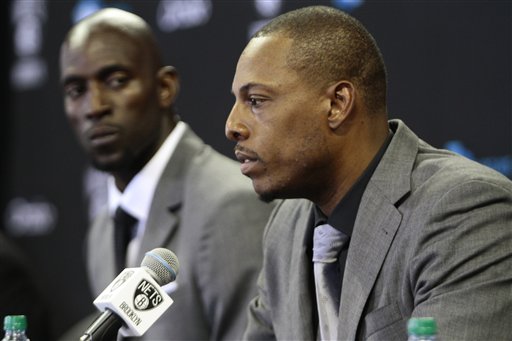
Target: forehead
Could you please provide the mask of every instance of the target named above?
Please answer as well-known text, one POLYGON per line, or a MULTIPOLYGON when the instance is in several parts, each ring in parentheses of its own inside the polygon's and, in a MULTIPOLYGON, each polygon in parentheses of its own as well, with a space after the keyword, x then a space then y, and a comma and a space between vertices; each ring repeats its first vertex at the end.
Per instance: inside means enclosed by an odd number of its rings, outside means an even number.
POLYGON ((299 75, 287 63, 288 54, 292 45, 292 39, 281 36, 262 36, 264 37, 253 38, 246 47, 239 58, 233 83, 233 91, 247 84, 264 84, 270 86, 278 87, 299 80, 299 75))
POLYGON ((145 58, 148 53, 142 42, 121 32, 113 30, 98 30, 86 33, 80 32, 72 35, 69 40, 63 47, 61 53, 61 72, 64 74, 86 72, 109 65, 122 65, 126 67, 140 67, 149 63, 145 58))

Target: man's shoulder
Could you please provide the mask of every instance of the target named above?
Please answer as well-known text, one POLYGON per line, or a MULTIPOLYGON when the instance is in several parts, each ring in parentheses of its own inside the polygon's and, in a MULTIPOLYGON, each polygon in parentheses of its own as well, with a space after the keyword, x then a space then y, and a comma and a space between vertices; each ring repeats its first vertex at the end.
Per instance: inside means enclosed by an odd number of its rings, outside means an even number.
POLYGON ((254 190, 251 180, 242 174, 238 162, 226 156, 205 143, 196 146, 196 151, 193 155, 189 155, 187 164, 183 169, 183 179, 184 203, 189 207, 202 207, 201 210, 204 216, 209 212, 213 214, 220 209, 224 211, 233 211, 237 210, 242 214, 247 214, 247 210, 252 209, 254 216, 259 211, 268 217, 274 204, 267 204, 260 200, 254 190))
MULTIPOLYGON (((426 187, 443 192, 448 191, 452 188, 477 182, 501 186, 507 188, 512 188, 512 182, 502 174, 484 165, 448 150, 437 148, 418 138, 403 122, 396 120, 391 123, 391 127, 395 126, 395 142, 386 160, 388 168, 393 170, 397 179, 396 169, 402 169, 402 172, 397 172, 404 177, 410 178, 412 191, 426 187)), ((398 178, 400 182, 409 181, 405 178, 398 178)), ((388 171, 386 175, 391 175, 388 171)))
POLYGON ((497 171, 477 162, 447 150, 433 148, 428 146, 420 148, 413 177, 418 184, 423 183, 427 183, 434 187, 438 187, 444 191, 457 187, 463 186, 467 186, 473 183, 487 184, 491 186, 500 187, 512 193, 512 181, 497 171))
POLYGON ((215 150, 207 144, 201 154, 197 155, 193 161, 188 176, 197 185, 201 184, 206 185, 215 186, 218 191, 227 191, 229 192, 242 190, 254 192, 250 179, 242 174, 240 168, 239 163, 215 150))

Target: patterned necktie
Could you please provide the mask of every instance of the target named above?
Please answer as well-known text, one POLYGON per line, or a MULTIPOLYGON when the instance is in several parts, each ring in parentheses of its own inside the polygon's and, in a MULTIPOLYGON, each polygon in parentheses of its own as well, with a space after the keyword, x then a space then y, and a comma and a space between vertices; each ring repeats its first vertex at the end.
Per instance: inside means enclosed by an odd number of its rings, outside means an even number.
POLYGON ((319 340, 336 340, 337 335, 338 313, 340 301, 341 279, 342 278, 338 260, 340 252, 349 239, 347 235, 327 224, 318 226, 314 229, 313 250, 314 273, 319 323, 319 340))
POLYGON ((114 219, 114 244, 116 267, 117 273, 120 273, 125 267, 126 261, 127 247, 129 243, 133 236, 134 228, 138 220, 132 216, 125 211, 119 206, 115 212, 114 219))

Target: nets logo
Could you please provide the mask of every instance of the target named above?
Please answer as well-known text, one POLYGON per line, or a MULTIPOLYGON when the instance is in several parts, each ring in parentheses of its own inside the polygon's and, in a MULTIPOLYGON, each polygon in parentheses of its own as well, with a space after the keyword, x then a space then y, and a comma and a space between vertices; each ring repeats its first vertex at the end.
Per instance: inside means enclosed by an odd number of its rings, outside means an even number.
POLYGON ((143 279, 138 285, 135 291, 134 296, 134 301, 133 301, 135 309, 140 311, 149 310, 158 306, 163 300, 163 298, 157 288, 147 281, 143 279))

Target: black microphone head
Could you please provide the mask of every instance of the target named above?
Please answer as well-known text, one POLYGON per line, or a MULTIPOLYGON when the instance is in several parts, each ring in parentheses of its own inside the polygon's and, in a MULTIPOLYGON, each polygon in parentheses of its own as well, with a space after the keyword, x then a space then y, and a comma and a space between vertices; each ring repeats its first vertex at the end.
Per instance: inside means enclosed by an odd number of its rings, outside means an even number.
POLYGON ((152 277, 157 281, 159 285, 163 286, 175 280, 177 276, 179 269, 179 264, 177 256, 171 251, 167 249, 163 248, 156 248, 146 253, 144 258, 142 261, 141 266, 151 273, 152 277))

